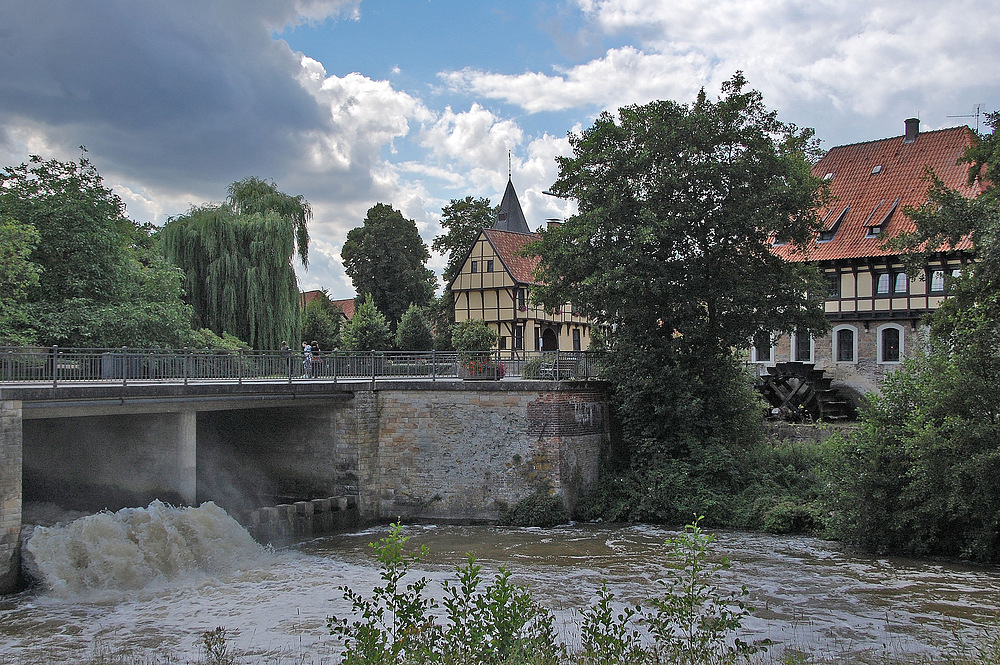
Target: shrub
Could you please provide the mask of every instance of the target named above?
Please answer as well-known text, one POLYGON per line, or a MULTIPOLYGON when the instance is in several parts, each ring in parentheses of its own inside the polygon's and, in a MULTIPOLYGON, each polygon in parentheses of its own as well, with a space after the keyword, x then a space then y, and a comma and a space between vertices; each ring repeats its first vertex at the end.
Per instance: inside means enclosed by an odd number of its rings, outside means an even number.
POLYGON ((549 527, 568 522, 570 517, 561 496, 551 492, 546 486, 537 490, 502 511, 501 524, 516 526, 526 526, 549 527))

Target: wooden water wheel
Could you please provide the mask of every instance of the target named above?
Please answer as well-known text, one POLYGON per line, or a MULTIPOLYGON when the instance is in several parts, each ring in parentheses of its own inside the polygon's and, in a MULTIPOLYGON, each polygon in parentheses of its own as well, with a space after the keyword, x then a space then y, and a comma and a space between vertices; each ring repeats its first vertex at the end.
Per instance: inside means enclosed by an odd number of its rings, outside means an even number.
POLYGON ((835 421, 853 418, 854 414, 853 404, 835 388, 831 387, 831 379, 825 376, 824 370, 814 368, 814 364, 799 362, 780 362, 767 368, 767 374, 759 377, 756 386, 770 406, 772 417, 799 422, 808 421, 835 421))

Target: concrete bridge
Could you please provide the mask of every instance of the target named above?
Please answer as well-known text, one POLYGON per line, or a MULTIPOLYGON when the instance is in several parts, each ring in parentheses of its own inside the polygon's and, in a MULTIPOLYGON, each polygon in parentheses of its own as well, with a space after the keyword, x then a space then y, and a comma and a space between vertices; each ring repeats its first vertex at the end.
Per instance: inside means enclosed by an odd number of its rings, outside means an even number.
POLYGON ((212 500, 240 519, 259 507, 330 497, 349 497, 362 519, 372 521, 400 517, 447 520, 495 520, 507 506, 544 487, 559 494, 569 509, 596 478, 601 448, 610 435, 605 385, 586 381, 482 381, 368 380, 356 382, 228 382, 0 387, 0 593, 11 591, 17 583, 19 534, 24 521, 22 508, 53 503, 61 509, 93 512, 145 505, 155 499, 186 506, 212 500))

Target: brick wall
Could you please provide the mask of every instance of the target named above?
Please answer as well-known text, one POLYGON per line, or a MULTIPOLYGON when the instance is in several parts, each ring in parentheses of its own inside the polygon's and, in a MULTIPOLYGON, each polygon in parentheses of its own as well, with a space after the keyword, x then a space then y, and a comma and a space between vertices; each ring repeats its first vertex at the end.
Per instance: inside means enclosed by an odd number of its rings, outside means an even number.
POLYGON ((21 465, 22 451, 21 406, 20 402, 8 401, 0 401, 0 594, 8 593, 14 590, 19 581, 19 572, 18 543, 21 524, 21 465))

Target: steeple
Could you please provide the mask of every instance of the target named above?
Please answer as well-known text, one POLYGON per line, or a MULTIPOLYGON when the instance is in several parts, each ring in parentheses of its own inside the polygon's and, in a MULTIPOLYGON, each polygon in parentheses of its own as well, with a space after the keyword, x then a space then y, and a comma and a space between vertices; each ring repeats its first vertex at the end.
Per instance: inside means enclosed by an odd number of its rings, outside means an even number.
POLYGON ((519 233, 528 234, 531 232, 526 221, 515 190, 509 175, 507 186, 498 210, 496 222, 493 227, 494 229, 519 233))

